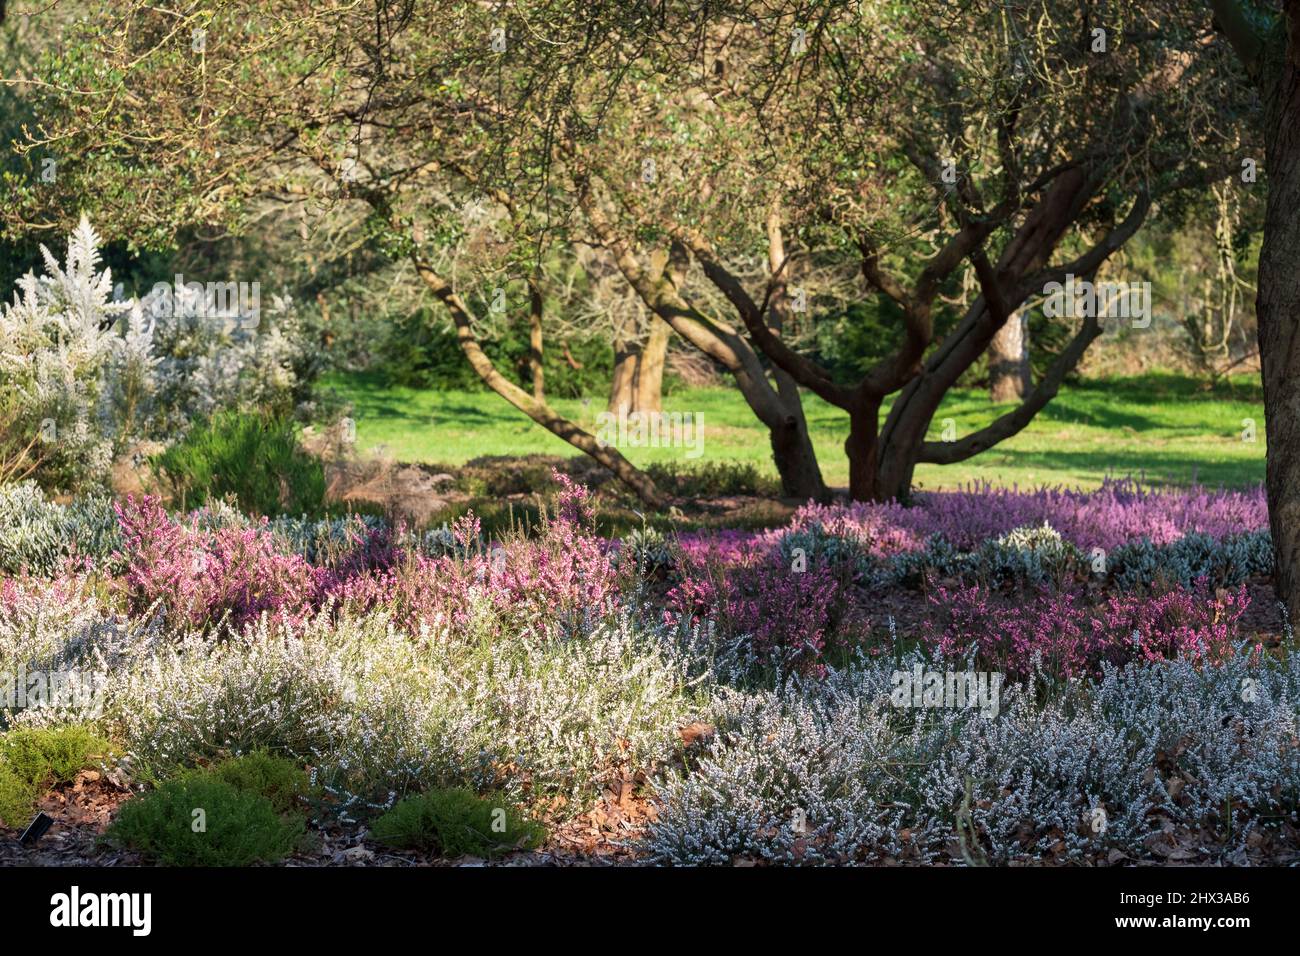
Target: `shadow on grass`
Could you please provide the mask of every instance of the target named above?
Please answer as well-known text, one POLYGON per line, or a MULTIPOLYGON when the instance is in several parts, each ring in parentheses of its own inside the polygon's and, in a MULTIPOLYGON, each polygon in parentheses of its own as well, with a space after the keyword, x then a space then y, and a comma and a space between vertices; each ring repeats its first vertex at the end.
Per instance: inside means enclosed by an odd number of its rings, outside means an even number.
POLYGON ((1143 403, 1166 400, 1181 403, 1234 402, 1256 404, 1263 404, 1262 383, 1257 375, 1237 375, 1209 386, 1203 379, 1169 373, 1150 373, 1146 375, 1100 380, 1082 380, 1066 386, 1073 392, 1100 394, 1115 400, 1143 403))
POLYGON ((1261 484, 1265 475, 1264 459, 1246 461, 1193 459, 1183 455, 1165 454, 1149 449, 1138 449, 1131 452, 1108 450, 1088 451, 1044 450, 1015 450, 1007 448, 991 451, 984 463, 974 458, 973 463, 985 465, 988 471, 995 472, 1000 468, 1049 472, 1065 472, 1099 481, 1105 478, 1141 478, 1145 484, 1159 486, 1183 486, 1197 484, 1212 488, 1220 487, 1243 488, 1261 484))

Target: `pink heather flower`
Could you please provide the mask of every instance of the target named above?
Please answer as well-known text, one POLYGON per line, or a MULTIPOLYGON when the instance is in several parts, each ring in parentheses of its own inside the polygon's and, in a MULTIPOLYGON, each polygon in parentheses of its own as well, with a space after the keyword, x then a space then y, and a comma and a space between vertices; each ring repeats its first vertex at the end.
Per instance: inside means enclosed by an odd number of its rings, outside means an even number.
POLYGON ((962 660, 974 651, 981 664, 1017 677, 1031 674, 1036 656, 1047 673, 1059 676, 1077 676, 1096 672, 1104 660, 1120 665, 1135 660, 1160 661, 1182 656, 1216 662, 1232 652, 1249 599, 1245 588, 1210 596, 1202 586, 1191 590, 1174 589, 1159 595, 1111 595, 1103 605, 1091 606, 1084 592, 1041 593, 1011 604, 977 586, 950 591, 942 588, 929 599, 935 613, 922 624, 922 640, 939 656, 962 660))
POLYGON ((177 623, 203 629, 225 618, 237 628, 267 613, 298 621, 315 607, 322 574, 299 556, 276 552, 272 536, 265 530, 266 518, 255 528, 203 531, 194 523, 183 525, 170 517, 156 497, 146 496, 138 502, 132 497, 114 506, 124 538, 124 549, 117 557, 126 562, 125 588, 131 609, 138 614, 157 604, 177 623))
POLYGON ((801 663, 809 673, 824 669, 819 660, 829 648, 841 645, 854 631, 865 628, 865 621, 855 601, 850 570, 821 563, 796 572, 778 556, 774 537, 737 532, 724 532, 717 535, 693 535, 680 537, 678 567, 682 579, 665 594, 664 622, 671 626, 695 626, 710 618, 729 636, 750 635, 753 649, 763 658, 778 656, 801 663))
POLYGON ((1094 492, 1048 488, 1030 492, 975 484, 961 490, 918 493, 910 508, 894 503, 807 504, 796 512, 790 526, 797 531, 819 523, 827 532, 856 540, 876 557, 921 548, 931 534, 940 534, 959 549, 971 550, 1018 527, 1048 524, 1085 552, 1097 547, 1108 550, 1142 536, 1163 545, 1193 531, 1219 537, 1268 528, 1267 505, 1262 487, 1244 491, 1189 489, 1159 491, 1145 488, 1133 479, 1107 480, 1094 492))
POLYGON ((464 627, 474 601, 485 602, 504 618, 524 628, 611 609, 620 603, 620 577, 612 558, 612 546, 586 529, 593 516, 587 501, 587 489, 557 474, 562 487, 555 519, 544 521, 539 538, 515 539, 493 546, 485 552, 478 549, 480 522, 471 512, 453 523, 453 537, 466 554, 456 557, 432 558, 408 554, 384 566, 348 576, 334 576, 324 583, 324 594, 357 609, 390 608, 400 626, 413 630, 423 625, 464 627))

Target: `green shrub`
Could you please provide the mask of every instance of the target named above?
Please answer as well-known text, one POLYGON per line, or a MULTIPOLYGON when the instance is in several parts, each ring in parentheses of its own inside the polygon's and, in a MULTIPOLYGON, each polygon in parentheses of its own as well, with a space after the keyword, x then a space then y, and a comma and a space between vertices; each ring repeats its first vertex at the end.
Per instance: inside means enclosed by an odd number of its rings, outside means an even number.
POLYGON ((54 729, 19 728, 11 730, 0 737, 0 821, 10 828, 22 827, 35 810, 35 804, 51 786, 71 781, 82 770, 111 753, 111 745, 85 726, 71 725, 54 729))
MULTIPOLYGON (((378 328, 370 343, 368 368, 387 384, 426 389, 479 391, 487 388, 462 353, 454 328, 447 320, 420 308, 393 315, 378 328)), ((593 395, 605 400, 613 370, 613 350, 604 336, 578 334, 548 346, 543 354, 546 393, 553 398, 579 398, 593 395), (566 348, 573 361, 565 357, 566 348)), ((483 348, 500 371, 527 388, 531 380, 528 365, 530 347, 527 327, 512 324, 482 342, 483 348)), ((481 308, 491 304, 483 300, 481 308)))
POLYGON ((286 814, 300 810, 300 799, 309 796, 311 788, 307 772, 291 760, 274 756, 265 751, 256 751, 224 761, 200 772, 208 777, 228 784, 242 791, 263 796, 269 800, 277 813, 286 814))
POLYGON ((652 463, 644 469, 659 488, 684 497, 704 497, 730 495, 777 495, 780 490, 779 481, 763 476, 752 463, 721 461, 713 461, 688 465, 680 462, 652 463))
POLYGON ((493 795, 482 797, 465 788, 434 789, 421 795, 405 798, 374 822, 372 833, 379 842, 396 848, 429 850, 448 857, 468 855, 490 858, 516 849, 536 848, 546 836, 541 824, 527 819, 503 799, 493 795))
POLYGON ((156 789, 124 803, 105 835, 110 842, 142 853, 163 864, 183 866, 244 866, 256 862, 275 862, 294 850, 305 833, 305 818, 299 815, 277 813, 271 799, 258 793, 247 791, 207 773, 192 773, 170 780, 156 789))
POLYGON ((242 510, 264 515, 291 514, 319 514, 324 507, 325 481, 322 463, 299 446, 297 428, 290 420, 224 411, 191 430, 185 439, 154 458, 154 464, 185 508, 195 508, 211 500, 232 496, 242 510))

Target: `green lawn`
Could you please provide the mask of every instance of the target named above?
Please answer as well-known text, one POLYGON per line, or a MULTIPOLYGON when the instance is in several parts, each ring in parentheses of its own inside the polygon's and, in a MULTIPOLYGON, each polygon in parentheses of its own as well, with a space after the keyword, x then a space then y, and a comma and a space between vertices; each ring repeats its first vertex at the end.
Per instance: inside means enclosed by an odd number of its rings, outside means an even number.
MULTIPOLYGON (((1106 475, 1142 475, 1156 483, 1200 482, 1212 486, 1254 484, 1263 480, 1265 451, 1262 394, 1257 377, 1243 376, 1210 392, 1189 378, 1160 374, 1134 378, 1085 381, 1065 388, 1022 433, 968 462, 952 466, 920 465, 916 475, 918 487, 951 487, 979 479, 1002 485, 1041 485, 1096 486, 1106 475), (1243 419, 1254 419, 1257 437, 1252 443, 1243 439, 1243 419)), ((332 375, 324 382, 352 404, 359 448, 366 452, 382 446, 398 460, 456 465, 483 455, 576 454, 572 447, 536 425, 492 392, 437 392, 385 386, 369 375, 332 375)), ((775 475, 766 433, 733 388, 680 389, 665 396, 664 411, 696 413, 704 424, 703 460, 748 461, 775 475)), ((832 485, 847 485, 847 463, 842 449, 848 421, 844 413, 807 394, 805 407, 824 474, 832 485)), ((990 404, 983 390, 957 390, 949 396, 935 420, 931 437, 938 440, 944 419, 952 418, 958 438, 990 420, 1003 409, 990 404)), ((593 430, 606 398, 594 395, 586 405, 582 400, 554 400, 559 411, 593 430)), ((625 453, 636 463, 684 459, 681 448, 626 448, 625 453)))

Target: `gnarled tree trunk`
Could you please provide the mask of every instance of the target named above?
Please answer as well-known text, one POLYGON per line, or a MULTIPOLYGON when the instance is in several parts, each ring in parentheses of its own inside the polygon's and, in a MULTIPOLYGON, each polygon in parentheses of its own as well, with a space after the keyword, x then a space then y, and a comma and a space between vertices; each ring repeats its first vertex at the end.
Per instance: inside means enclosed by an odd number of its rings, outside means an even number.
POLYGON ((580 202, 592 228, 612 254, 619 269, 649 309, 692 346, 729 370, 748 406, 768 429, 774 457, 785 497, 825 501, 830 495, 820 472, 802 408, 800 393, 794 379, 782 370, 775 371, 769 381, 769 372, 747 339, 728 323, 711 319, 692 306, 679 292, 686 264, 686 249, 676 242, 670 256, 653 256, 648 266, 641 263, 629 239, 615 228, 587 183, 580 193, 580 202))
POLYGON ((1300 63, 1300 0, 1285 0, 1280 22, 1265 27, 1254 5, 1237 0, 1210 0, 1217 27, 1224 32, 1260 91, 1264 105, 1265 172, 1268 186, 1264 231, 1258 267, 1257 317, 1267 435, 1266 487, 1275 560, 1275 586, 1292 629, 1300 629, 1300 215, 1300 63))
POLYGON ((544 310, 544 300, 538 278, 531 276, 528 284, 530 300, 529 323, 530 339, 528 361, 531 379, 533 400, 540 403, 545 401, 545 394, 543 360, 543 329, 542 322, 544 310))
POLYGON ((574 422, 563 417, 501 374, 481 347, 473 329, 469 311, 450 283, 417 254, 411 258, 422 281, 447 308, 453 319, 459 343, 470 364, 487 385, 534 421, 597 461, 632 489, 643 502, 654 507, 661 507, 668 503, 648 475, 636 467, 614 447, 601 441, 574 422))

